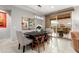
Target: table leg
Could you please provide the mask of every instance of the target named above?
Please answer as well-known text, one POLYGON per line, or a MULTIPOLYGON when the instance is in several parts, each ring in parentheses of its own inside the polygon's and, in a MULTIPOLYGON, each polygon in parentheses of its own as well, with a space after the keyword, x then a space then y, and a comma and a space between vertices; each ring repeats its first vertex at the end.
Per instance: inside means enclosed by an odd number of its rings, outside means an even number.
POLYGON ((38 40, 38 53, 40 53, 40 49, 39 42, 38 40))

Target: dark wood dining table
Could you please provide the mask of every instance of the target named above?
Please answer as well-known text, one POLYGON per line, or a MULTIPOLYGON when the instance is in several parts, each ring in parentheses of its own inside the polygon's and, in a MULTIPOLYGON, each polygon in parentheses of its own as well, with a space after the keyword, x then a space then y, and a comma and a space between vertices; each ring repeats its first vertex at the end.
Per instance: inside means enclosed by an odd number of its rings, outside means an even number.
MULTIPOLYGON (((45 31, 36 32, 38 31, 31 31, 33 32, 28 32, 24 33, 27 37, 28 35, 28 38, 32 39, 34 42, 35 38, 35 37, 43 35, 47 35, 47 32, 45 31)), ((40 52, 40 49, 38 44, 38 52, 40 52)))
POLYGON ((30 35, 28 36, 34 37, 42 35, 46 35, 48 33, 45 31, 36 32, 38 31, 33 31, 31 32, 27 32, 23 33, 26 35, 30 35))

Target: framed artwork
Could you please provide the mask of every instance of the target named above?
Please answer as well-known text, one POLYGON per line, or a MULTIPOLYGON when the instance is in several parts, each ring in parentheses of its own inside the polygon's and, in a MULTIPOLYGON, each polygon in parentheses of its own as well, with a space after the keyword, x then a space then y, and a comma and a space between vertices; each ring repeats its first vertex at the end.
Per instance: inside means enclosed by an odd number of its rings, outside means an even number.
POLYGON ((6 28, 6 13, 2 12, 0 12, 0 28, 6 28))
POLYGON ((22 17, 21 26, 22 24, 22 30, 34 29, 35 25, 35 21, 34 18, 32 18, 22 17))
POLYGON ((33 18, 29 18, 29 28, 32 29, 35 27, 35 19, 33 18))
POLYGON ((28 18, 26 17, 22 17, 21 26, 22 24, 22 30, 27 30, 28 28, 28 18))

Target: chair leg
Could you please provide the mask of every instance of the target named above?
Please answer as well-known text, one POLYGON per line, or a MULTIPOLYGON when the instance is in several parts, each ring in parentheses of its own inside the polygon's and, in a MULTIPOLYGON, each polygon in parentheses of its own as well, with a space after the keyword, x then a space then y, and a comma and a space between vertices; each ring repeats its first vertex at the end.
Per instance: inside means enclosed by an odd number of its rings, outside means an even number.
POLYGON ((43 42, 43 47, 45 51, 45 46, 43 42))
POLYGON ((45 46, 43 41, 41 44, 44 50, 45 50, 45 46))
POLYGON ((20 42, 18 48, 19 50, 20 48, 20 42))
POLYGON ((25 51, 25 46, 23 46, 23 54, 25 51))
POLYGON ((32 43, 32 51, 33 49, 33 41, 32 43))
POLYGON ((37 45, 38 53, 40 53, 40 46, 39 41, 37 41, 37 45))

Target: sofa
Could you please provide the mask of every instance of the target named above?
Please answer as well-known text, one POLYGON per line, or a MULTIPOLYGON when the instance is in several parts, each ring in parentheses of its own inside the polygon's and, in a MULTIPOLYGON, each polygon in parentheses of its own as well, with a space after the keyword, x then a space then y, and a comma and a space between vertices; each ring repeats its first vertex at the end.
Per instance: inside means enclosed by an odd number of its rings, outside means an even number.
POLYGON ((75 51, 79 53, 79 32, 71 32, 71 35, 73 46, 75 50, 75 51))

